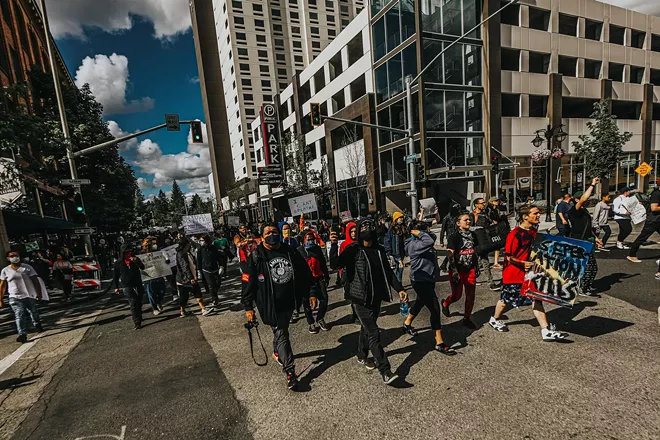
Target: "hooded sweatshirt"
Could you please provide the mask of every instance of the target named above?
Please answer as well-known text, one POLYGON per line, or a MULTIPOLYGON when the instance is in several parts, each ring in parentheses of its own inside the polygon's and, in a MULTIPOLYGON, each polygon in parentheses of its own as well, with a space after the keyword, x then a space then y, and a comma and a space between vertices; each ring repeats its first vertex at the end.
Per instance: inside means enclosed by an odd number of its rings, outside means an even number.
POLYGON ((284 225, 289 224, 285 221, 283 221, 278 224, 278 228, 280 232, 280 241, 289 244, 291 247, 296 248, 298 247, 298 242, 291 232, 291 229, 290 232, 289 239, 285 239, 283 235, 282 230, 284 225))

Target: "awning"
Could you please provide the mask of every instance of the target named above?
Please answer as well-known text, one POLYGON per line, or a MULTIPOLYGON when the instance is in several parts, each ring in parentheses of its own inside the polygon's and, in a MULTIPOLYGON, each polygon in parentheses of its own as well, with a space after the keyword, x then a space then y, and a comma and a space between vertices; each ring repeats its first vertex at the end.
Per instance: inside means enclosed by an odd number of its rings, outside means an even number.
POLYGON ((2 213, 9 238, 17 238, 31 234, 47 232, 61 232, 74 230, 75 224, 60 218, 48 217, 43 218, 37 215, 30 214, 7 210, 3 210, 2 213))

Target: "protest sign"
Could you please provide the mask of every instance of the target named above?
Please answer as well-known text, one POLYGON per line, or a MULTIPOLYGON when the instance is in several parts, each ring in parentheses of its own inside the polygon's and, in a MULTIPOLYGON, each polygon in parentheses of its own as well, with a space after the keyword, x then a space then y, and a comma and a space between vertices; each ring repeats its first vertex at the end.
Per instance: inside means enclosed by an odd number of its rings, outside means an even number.
POLYGON ((144 265, 144 269, 141 270, 142 280, 145 281, 158 278, 165 277, 172 274, 171 268, 167 261, 167 254, 163 251, 157 251, 138 256, 144 265))
POLYGON ((184 229, 186 235, 192 235, 210 233, 214 232, 212 217, 210 213, 202 214, 183 216, 182 221, 184 229))
POLYGON ((237 216, 228 216, 227 218, 228 226, 237 227, 240 225, 240 218, 237 216))
POLYGON ((422 209, 423 218, 425 218, 436 215, 438 210, 437 207, 436 202, 434 198, 429 198, 425 199, 421 199, 419 202, 420 206, 422 209))
POLYGON ((175 267, 176 265, 176 257, 177 249, 178 245, 171 245, 161 250, 166 254, 166 256, 169 261, 169 266, 171 267, 175 267))
POLYGON ((572 307, 577 296, 582 290, 579 282, 584 275, 587 267, 587 263, 594 246, 591 242, 563 237, 544 234, 538 234, 530 259, 536 263, 533 269, 526 274, 521 290, 521 294, 530 298, 566 307, 572 307))
POLYGON ((40 247, 38 242, 37 241, 33 241, 24 244, 26 252, 33 252, 39 250, 40 247))
POLYGON ((290 198, 288 201, 291 213, 293 217, 303 214, 314 212, 316 212, 318 208, 317 207, 316 199, 314 194, 307 194, 302 196, 290 198))
POLYGON ((350 210, 348 210, 340 212, 340 217, 341 221, 345 221, 353 219, 352 215, 350 210))

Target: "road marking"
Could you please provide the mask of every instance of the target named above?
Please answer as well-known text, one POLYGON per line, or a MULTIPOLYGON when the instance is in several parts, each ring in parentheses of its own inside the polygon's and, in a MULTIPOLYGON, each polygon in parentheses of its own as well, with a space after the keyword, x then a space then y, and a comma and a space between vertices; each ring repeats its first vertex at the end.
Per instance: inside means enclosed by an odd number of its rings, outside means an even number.
POLYGON ((32 346, 36 344, 36 341, 25 343, 12 353, 0 361, 0 376, 8 369, 28 351, 32 346))
POLYGON ((122 425, 121 432, 120 436, 116 436, 111 434, 105 434, 95 435, 82 437, 78 437, 74 440, 80 440, 96 438, 102 438, 120 440, 125 440, 126 425, 122 425))

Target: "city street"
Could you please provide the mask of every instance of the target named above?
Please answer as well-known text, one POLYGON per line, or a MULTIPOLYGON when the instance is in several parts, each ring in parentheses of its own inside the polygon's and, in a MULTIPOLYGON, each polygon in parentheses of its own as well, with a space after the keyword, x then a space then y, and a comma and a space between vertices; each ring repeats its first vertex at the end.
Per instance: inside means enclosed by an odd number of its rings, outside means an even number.
MULTIPOLYGON (((655 361, 660 356, 658 315, 660 281, 653 280, 655 257, 660 257, 660 249, 647 249, 640 254, 646 261, 636 265, 623 260, 622 250, 600 255, 597 286, 603 293, 601 298, 579 298, 573 309, 550 308, 549 319, 571 335, 567 344, 544 343, 529 308, 507 312, 510 333, 497 333, 486 324, 499 295, 479 286, 473 319, 479 328, 471 333, 460 325, 461 302, 452 306, 452 318, 443 318, 445 340, 456 347, 460 355, 449 358, 435 352, 426 310, 414 322, 421 333, 413 339, 403 334, 397 304, 387 306, 379 323, 389 359, 401 378, 392 388, 383 385, 377 372, 369 372, 355 362, 358 326, 349 322, 350 311, 339 289, 330 291, 331 308, 326 319, 334 328, 312 336, 302 320, 291 327, 292 338, 301 385, 299 392, 288 392, 281 371, 271 359, 266 367, 258 367, 252 362, 241 306, 236 304, 241 291, 237 279, 226 283, 224 300, 218 314, 181 319, 173 306, 158 318, 147 312, 144 329, 134 332, 125 300, 113 296, 74 305, 71 310, 57 309, 46 315, 46 330, 26 352, 0 376, 1 434, 2 438, 70 440, 87 438, 130 439, 269 439, 275 436, 288 439, 403 438, 417 439, 438 438, 466 439, 485 438, 658 438, 660 420, 657 416, 660 369, 655 361)), ((6 311, 0 344, 3 357, 18 349, 6 311)), ((270 356, 271 331, 263 326, 259 333, 270 356)), ((255 358, 262 363, 265 358, 255 333, 255 358)), ((438 296, 447 296, 449 287, 445 281, 437 286, 438 296)))

